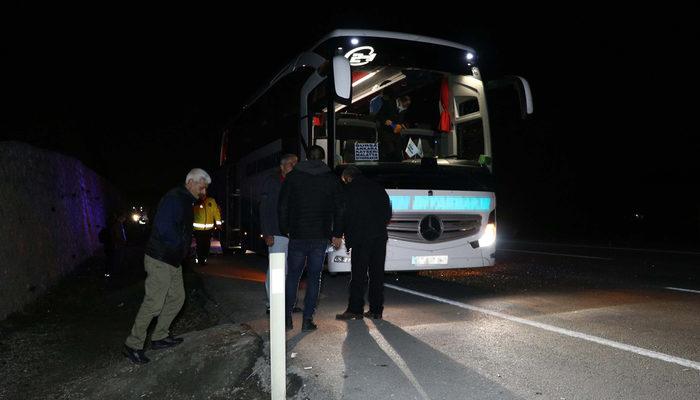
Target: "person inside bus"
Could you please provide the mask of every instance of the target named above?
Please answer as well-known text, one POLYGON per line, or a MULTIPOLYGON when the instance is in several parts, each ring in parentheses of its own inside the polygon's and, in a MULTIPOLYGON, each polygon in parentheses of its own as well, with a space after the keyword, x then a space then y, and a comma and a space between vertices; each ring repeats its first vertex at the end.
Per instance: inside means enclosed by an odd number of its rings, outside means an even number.
POLYGON ((371 99, 369 105, 369 109, 370 115, 376 116, 380 111, 386 102, 389 106, 394 100, 391 94, 391 89, 385 88, 380 91, 380 93, 371 99))
POLYGON ((394 132, 399 135, 400 148, 402 149, 402 154, 403 158, 408 158, 408 156, 405 152, 409 138, 401 135, 401 130, 414 127, 413 115, 413 110, 411 107, 411 97, 406 94, 401 96, 397 100, 398 115, 395 122, 396 126, 394 132))
MULTIPOLYGON (((411 97, 407 93, 397 98, 395 102, 396 107, 390 110, 393 114, 387 115, 383 125, 389 128, 393 135, 389 137, 385 135, 385 142, 389 145, 391 157, 395 161, 400 161, 408 157, 403 153, 408 143, 409 138, 401 136, 401 132, 405 129, 414 126, 411 104, 411 97)), ((386 117, 381 116, 383 120, 386 117)), ((389 129, 385 129, 386 133, 389 129)))
POLYGON ((403 128, 409 128, 412 120, 411 115, 411 98, 408 94, 400 96, 397 100, 398 117, 396 121, 397 125, 403 128))
POLYGON ((400 131, 401 129, 397 123, 399 116, 399 110, 396 102, 391 95, 388 89, 385 89, 380 96, 375 97, 370 103, 370 115, 372 115, 377 123, 379 138, 380 161, 402 161, 402 149, 400 146, 400 131))
POLYGON ((307 271, 307 286, 303 314, 302 332, 318 329, 313 320, 319 293, 323 263, 330 238, 335 248, 339 248, 341 244, 344 205, 341 184, 337 177, 323 161, 326 153, 322 147, 315 145, 308 150, 308 160, 299 162, 293 170, 287 174, 280 192, 278 209, 279 227, 282 234, 288 235, 289 239, 287 264, 288 270, 286 282, 286 327, 289 331, 293 328, 292 315, 300 279, 305 267, 307 271))
POLYGON ((365 318, 382 319, 384 298, 383 293, 385 259, 388 236, 387 225, 391 219, 392 211, 390 200, 384 188, 374 181, 365 177, 357 167, 350 165, 344 169, 341 177, 345 185, 345 212, 344 217, 345 243, 348 253, 352 249, 351 260, 351 274, 348 306, 344 312, 335 316, 337 320, 352 320, 365 318), (364 299, 369 280, 368 298, 369 302, 369 311, 363 314, 365 303, 364 299))

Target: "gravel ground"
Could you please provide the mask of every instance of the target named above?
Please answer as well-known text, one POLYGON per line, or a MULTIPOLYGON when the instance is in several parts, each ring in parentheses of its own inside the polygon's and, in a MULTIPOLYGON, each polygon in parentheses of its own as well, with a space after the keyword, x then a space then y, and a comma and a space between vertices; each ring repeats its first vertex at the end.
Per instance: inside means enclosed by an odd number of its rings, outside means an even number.
MULTIPOLYGON (((143 279, 145 275, 140 264, 132 265, 126 272, 106 282, 104 275, 104 258, 94 258, 81 267, 20 313, 15 313, 0 323, 0 366, 3 372, 0 376, 0 399, 37 399, 60 398, 61 387, 98 369, 123 366, 125 359, 121 352, 121 347, 130 329, 143 297, 143 279)), ((204 291, 200 277, 186 268, 184 273, 187 302, 171 328, 175 335, 207 328, 217 324, 217 317, 206 311, 205 307, 208 297, 204 291)))

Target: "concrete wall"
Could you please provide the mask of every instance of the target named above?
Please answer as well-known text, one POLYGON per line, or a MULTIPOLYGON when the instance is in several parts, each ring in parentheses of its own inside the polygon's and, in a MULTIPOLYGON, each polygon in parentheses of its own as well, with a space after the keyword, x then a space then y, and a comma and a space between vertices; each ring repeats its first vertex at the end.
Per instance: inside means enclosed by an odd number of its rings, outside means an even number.
POLYGON ((75 159, 18 142, 0 142, 0 320, 15 311, 21 310, 23 306, 37 297, 60 278, 91 257, 103 251, 97 234, 106 222, 107 212, 117 200, 117 192, 102 178, 75 159))

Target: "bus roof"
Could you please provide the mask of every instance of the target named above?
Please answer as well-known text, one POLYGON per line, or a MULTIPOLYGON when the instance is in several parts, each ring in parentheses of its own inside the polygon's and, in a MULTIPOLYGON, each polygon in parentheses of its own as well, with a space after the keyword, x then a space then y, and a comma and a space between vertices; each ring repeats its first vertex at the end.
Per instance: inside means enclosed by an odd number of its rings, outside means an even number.
POLYGON ((316 43, 309 51, 301 53, 296 56, 277 73, 273 77, 269 82, 258 89, 255 93, 244 105, 233 119, 237 119, 241 114, 262 96, 280 79, 286 75, 294 71, 296 67, 307 62, 310 53, 315 53, 315 50, 325 42, 333 38, 350 36, 365 37, 373 37, 411 41, 451 47, 473 53, 476 52, 472 48, 458 43, 436 38, 406 33, 360 29, 356 30, 352 29, 339 29, 331 32, 316 43))
POLYGON ((398 39, 402 40, 427 43, 445 46, 452 47, 470 52, 476 52, 472 48, 458 43, 436 38, 418 35, 395 32, 370 30, 362 30, 340 29, 331 32, 314 45, 310 51, 313 51, 326 41, 333 38, 350 36, 365 37, 375 37, 391 39, 398 39))

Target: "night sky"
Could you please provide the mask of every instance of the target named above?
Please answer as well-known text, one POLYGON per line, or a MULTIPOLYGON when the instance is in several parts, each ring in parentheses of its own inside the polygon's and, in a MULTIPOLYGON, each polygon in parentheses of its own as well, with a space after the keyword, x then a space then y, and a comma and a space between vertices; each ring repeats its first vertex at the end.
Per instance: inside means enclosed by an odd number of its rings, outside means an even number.
POLYGON ((611 13, 591 4, 585 9, 515 10, 510 14, 447 7, 431 10, 394 5, 393 9, 346 7, 329 12, 320 3, 308 11, 280 10, 285 17, 267 15, 267 11, 213 10, 177 18, 159 14, 109 19, 104 12, 74 22, 49 16, 30 18, 2 42, 5 98, 0 126, 1 139, 21 140, 76 157, 114 183, 133 201, 152 203, 170 187, 179 183, 190 168, 200 166, 211 171, 217 167, 220 130, 252 94, 289 60, 335 28, 363 28, 402 31, 453 40, 476 48, 485 81, 512 74, 528 78, 535 98, 535 116, 509 137, 495 137, 495 165, 499 187, 499 222, 509 236, 551 239, 578 238, 593 241, 645 242, 696 248, 700 240, 700 205, 693 193, 698 177, 697 117, 697 63, 694 55, 698 33, 687 10, 611 13))

